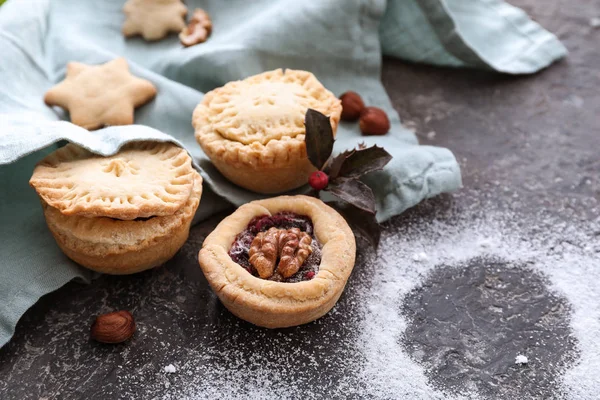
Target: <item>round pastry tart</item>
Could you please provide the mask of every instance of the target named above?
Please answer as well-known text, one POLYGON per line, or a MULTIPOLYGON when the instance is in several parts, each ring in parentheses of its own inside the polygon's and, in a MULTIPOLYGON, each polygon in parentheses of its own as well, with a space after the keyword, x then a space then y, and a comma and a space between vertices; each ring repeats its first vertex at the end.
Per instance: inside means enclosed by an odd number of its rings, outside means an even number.
POLYGON ((74 144, 70 144, 57 150, 38 163, 30 181, 40 197, 47 224, 58 245, 67 256, 83 266, 101 272, 113 274, 130 274, 161 265, 173 256, 187 239, 190 225, 201 198, 202 190, 202 178, 192 167, 190 157, 186 151, 171 143, 137 142, 126 145, 117 154, 107 157, 96 155, 74 144))
POLYGON ((193 123, 196 138, 203 150, 222 174, 237 185, 259 193, 279 193, 299 187, 307 183, 310 173, 315 170, 309 161, 306 153, 304 120, 307 109, 312 108, 330 117, 331 126, 335 135, 342 109, 340 101, 318 81, 312 73, 298 70, 284 70, 279 69, 250 77, 244 80, 231 82, 206 94, 193 113, 193 123))
POLYGON ((205 240, 199 254, 199 263, 209 283, 223 304, 236 316, 257 325, 269 328, 278 328, 294 326, 310 322, 324 315, 335 305, 343 290, 354 265, 356 248, 354 235, 345 220, 333 209, 316 198, 305 196, 282 196, 274 198, 251 202, 240 207, 231 215, 223 220, 205 240))

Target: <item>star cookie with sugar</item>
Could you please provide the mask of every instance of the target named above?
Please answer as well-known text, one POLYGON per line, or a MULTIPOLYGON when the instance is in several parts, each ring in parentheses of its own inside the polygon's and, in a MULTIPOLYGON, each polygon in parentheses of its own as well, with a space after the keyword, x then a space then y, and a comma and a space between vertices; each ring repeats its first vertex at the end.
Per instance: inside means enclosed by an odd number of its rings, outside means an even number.
POLYGON ((146 41, 153 41, 162 39, 170 32, 180 33, 186 27, 185 18, 187 11, 187 7, 179 0, 128 0, 125 4, 123 8, 126 18, 122 28, 122 33, 127 37, 141 35, 146 41))
POLYGON ((100 128, 107 125, 128 125, 134 123, 134 109, 152 100, 156 94, 156 89, 151 82, 134 76, 130 73, 127 61, 123 58, 118 58, 101 65, 88 65, 77 62, 68 62, 66 78, 61 82, 46 92, 44 100, 47 105, 54 106, 59 106, 68 110, 71 118, 71 122, 89 130, 100 128))

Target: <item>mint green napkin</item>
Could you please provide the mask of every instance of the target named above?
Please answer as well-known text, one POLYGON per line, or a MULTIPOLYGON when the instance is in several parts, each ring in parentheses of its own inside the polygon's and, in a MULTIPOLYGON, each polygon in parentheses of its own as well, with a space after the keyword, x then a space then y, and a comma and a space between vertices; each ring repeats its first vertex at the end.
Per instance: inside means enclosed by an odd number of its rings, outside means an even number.
POLYGON ((356 124, 341 123, 335 152, 350 148, 363 140, 383 146, 395 157, 385 170, 366 179, 376 191, 379 220, 385 220, 426 198, 461 187, 460 169, 449 149, 419 145, 414 134, 403 128, 379 80, 382 52, 405 59, 441 65, 478 67, 511 73, 531 73, 549 65, 567 52, 557 39, 527 18, 521 11, 498 0, 410 0, 242 1, 187 1, 188 8, 203 7, 213 18, 214 31, 208 42, 183 50, 175 36, 150 44, 138 38, 124 40, 121 34, 123 1, 10 0, 0 8, 0 154, 0 239, 4 255, 0 265, 0 346, 8 342, 21 315, 44 294, 54 290, 74 278, 89 280, 92 274, 64 257, 48 233, 35 192, 27 184, 36 161, 66 140, 78 143, 99 154, 112 154, 127 141, 147 139, 176 141, 190 152, 201 169, 206 187, 196 221, 206 217, 225 207, 224 198, 236 206, 259 197, 228 182, 211 165, 194 140, 190 114, 205 92, 233 80, 280 67, 311 70, 337 96, 348 89, 358 91, 368 104, 386 109, 392 121, 392 131, 385 137, 362 138, 356 124), (45 106, 42 99, 44 92, 64 77, 66 62, 78 61, 90 64, 103 63, 118 56, 127 57, 133 74, 152 81, 159 91, 156 99, 136 111, 136 125, 89 132, 69 123, 63 111, 45 106))

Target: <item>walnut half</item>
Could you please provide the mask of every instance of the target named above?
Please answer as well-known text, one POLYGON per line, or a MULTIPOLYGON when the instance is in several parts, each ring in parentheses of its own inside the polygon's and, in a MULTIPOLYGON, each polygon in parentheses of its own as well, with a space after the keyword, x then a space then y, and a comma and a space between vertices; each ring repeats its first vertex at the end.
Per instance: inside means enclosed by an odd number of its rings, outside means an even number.
POLYGON ((203 9, 196 9, 193 14, 188 26, 183 29, 179 35, 181 43, 186 47, 192 46, 206 41, 212 30, 212 22, 210 16, 203 9))
POLYGON ((280 229, 272 227, 268 231, 258 233, 251 245, 249 252, 249 260, 251 264, 257 271, 261 278, 267 279, 273 276, 275 272, 275 265, 279 258, 279 263, 277 267, 277 272, 285 278, 289 278, 297 272, 312 252, 312 238, 305 232, 301 232, 298 228, 286 229, 280 229))

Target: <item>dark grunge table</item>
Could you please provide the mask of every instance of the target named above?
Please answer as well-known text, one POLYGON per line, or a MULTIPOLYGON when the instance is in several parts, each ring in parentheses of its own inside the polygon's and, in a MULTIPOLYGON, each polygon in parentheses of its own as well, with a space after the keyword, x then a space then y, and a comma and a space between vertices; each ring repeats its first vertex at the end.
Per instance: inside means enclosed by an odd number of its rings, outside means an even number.
MULTIPOLYGON (((593 366, 586 357, 586 342, 599 339, 597 330, 587 333, 576 326, 583 320, 577 304, 592 304, 599 294, 590 293, 584 302, 552 288, 560 285, 560 276, 515 263, 515 257, 473 258, 420 268, 426 258, 437 252, 434 244, 413 255, 415 278, 398 274, 399 294, 385 314, 373 309, 373 315, 394 315, 399 326, 382 326, 393 333, 381 339, 374 328, 365 327, 369 310, 378 294, 378 284, 387 280, 386 268, 395 268, 395 258, 412 254, 402 246, 432 243, 431 238, 450 230, 457 235, 472 221, 504 215, 520 241, 537 245, 544 255, 559 252, 572 245, 600 258, 600 133, 600 29, 592 27, 591 18, 600 16, 600 3, 594 0, 576 0, 567 5, 559 1, 514 0, 549 29, 559 35, 571 52, 569 58, 534 76, 512 77, 473 71, 434 68, 385 59, 382 79, 404 123, 415 130, 422 143, 452 148, 462 167, 465 188, 458 193, 429 200, 385 225, 384 247, 377 256, 362 246, 355 270, 335 311, 313 324, 279 331, 261 330, 231 316, 211 293, 196 261, 197 249, 222 215, 193 228, 188 244, 163 268, 128 277, 103 276, 91 285, 72 283, 45 297, 24 315, 11 342, 0 350, 0 398, 165 398, 285 395, 292 398, 430 397, 465 392, 485 397, 524 398, 572 397, 561 381, 578 363, 593 366), (139 327, 135 339, 126 345, 102 346, 89 340, 89 327, 95 314, 118 309, 132 310, 139 327), (405 355, 397 360, 413 372, 401 374, 402 365, 378 365, 379 352, 405 355), (514 363, 515 354, 526 351, 530 363, 521 367, 514 363), (371 382, 367 371, 374 362, 378 371, 371 382), (169 374, 163 368, 171 363, 177 372, 169 374), (426 239, 415 240, 422 232, 429 232, 426 239)), ((582 372, 573 379, 585 397, 600 385, 596 371, 582 372)), ((573 261, 563 267, 576 273, 587 266, 573 261)), ((475 232, 489 232, 478 223, 475 232)), ((598 308, 587 310, 596 319, 598 308)))

